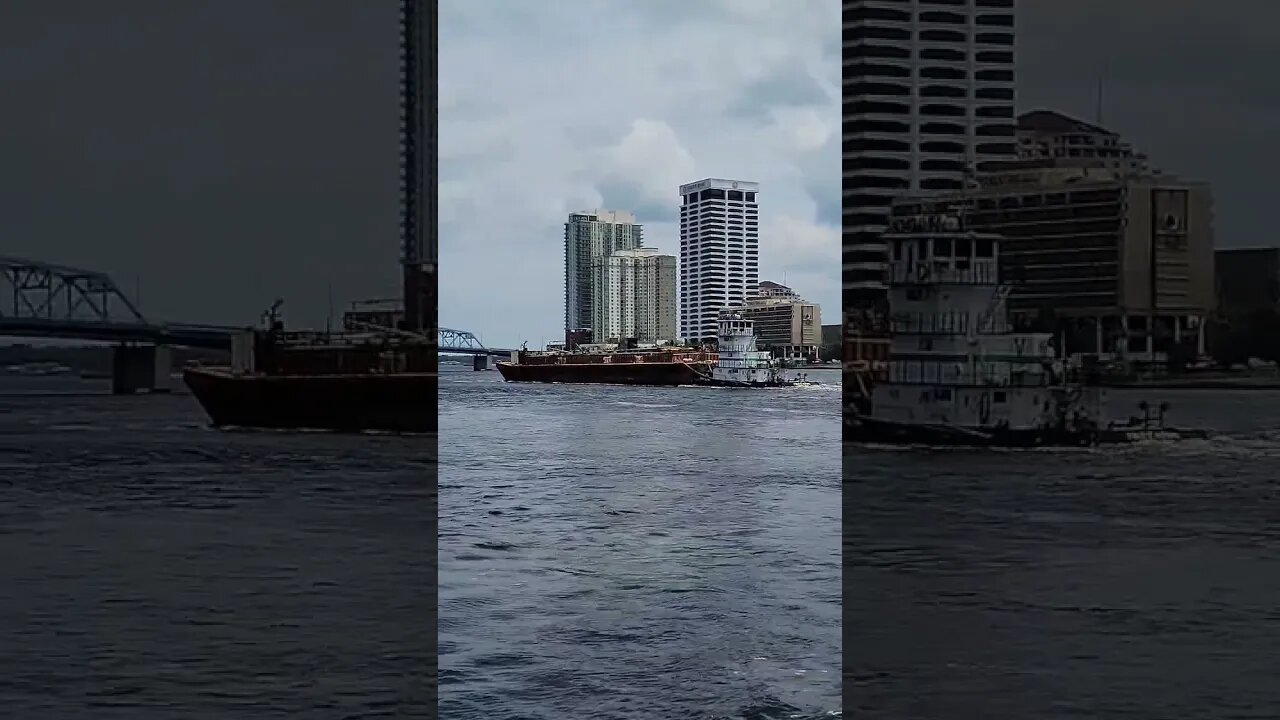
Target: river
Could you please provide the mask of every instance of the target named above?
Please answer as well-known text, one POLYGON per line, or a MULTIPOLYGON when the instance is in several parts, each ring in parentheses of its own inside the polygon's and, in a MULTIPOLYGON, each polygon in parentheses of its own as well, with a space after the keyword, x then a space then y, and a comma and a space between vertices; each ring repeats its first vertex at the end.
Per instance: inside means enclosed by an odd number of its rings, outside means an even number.
POLYGON ((188 395, 112 397, 107 383, 73 379, 0 377, 0 551, 4 572, 0 588, 0 716, 14 718, 167 720, 245 718, 434 718, 429 700, 431 584, 436 571, 430 551, 432 528, 423 511, 431 502, 436 438, 210 430, 196 402, 188 395))
POLYGON ((1280 645, 1280 391, 1113 391, 1110 399, 1115 414, 1132 414, 1138 401, 1170 401, 1170 423, 1211 430, 1211 439, 1143 444, 1124 448, 990 452, 848 446, 845 451, 845 517, 846 645, 851 646, 847 710, 856 718, 1163 718, 1280 718, 1280 697, 1271 672, 1280 645))
POLYGON ((807 371, 821 386, 767 390, 504 384, 496 372, 442 371, 440 398, 440 666, 442 718, 600 718, 818 718, 840 708, 839 372, 807 371))

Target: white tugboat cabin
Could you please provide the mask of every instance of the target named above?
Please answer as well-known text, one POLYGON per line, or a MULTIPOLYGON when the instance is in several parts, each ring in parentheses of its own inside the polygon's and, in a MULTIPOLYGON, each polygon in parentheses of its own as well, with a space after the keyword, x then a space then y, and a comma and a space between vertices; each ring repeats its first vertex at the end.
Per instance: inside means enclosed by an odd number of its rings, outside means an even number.
POLYGON ((720 312, 717 342, 718 361, 712 369, 711 384, 716 385, 750 387, 774 387, 792 384, 782 380, 779 367, 770 352, 758 350, 753 322, 744 318, 741 313, 729 309, 720 312))
POLYGON ((999 281, 999 236, 965 231, 960 218, 948 216, 928 222, 898 223, 884 237, 890 251, 890 356, 884 378, 872 388, 869 412, 860 413, 855 422, 856 433, 866 439, 944 444, 1012 445, 1085 444, 1098 441, 1103 429, 1104 390, 1068 383, 1061 363, 1056 358, 1050 333, 1015 332, 1009 325, 1006 304, 1011 288, 999 281))

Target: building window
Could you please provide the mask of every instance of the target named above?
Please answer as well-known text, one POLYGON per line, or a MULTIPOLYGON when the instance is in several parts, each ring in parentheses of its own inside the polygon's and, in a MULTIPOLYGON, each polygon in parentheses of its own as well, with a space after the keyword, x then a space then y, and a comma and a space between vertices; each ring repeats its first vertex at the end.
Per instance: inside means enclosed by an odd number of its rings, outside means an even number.
POLYGON ((967 19, 965 15, 953 12, 939 11, 925 11, 920 13, 919 20, 923 22, 954 24, 967 24, 967 19))
POLYGON ((1009 14, 994 14, 990 15, 979 15, 976 19, 976 24, 982 26, 989 26, 1012 27, 1014 23, 1013 15, 1009 14))
POLYGON ((921 106, 920 111, 920 115, 933 116, 940 116, 961 117, 965 116, 966 112, 963 106, 951 104, 926 104, 921 106))
POLYGON ((910 77, 910 68, 898 66, 864 63, 852 65, 846 67, 847 77, 898 77, 903 78, 910 77))
POLYGON ((980 63, 1014 63, 1013 53, 1008 51, 981 51, 976 53, 976 61, 980 63))
POLYGON ((965 51, 946 48, 930 48, 920 50, 919 57, 924 60, 947 61, 963 61, 967 58, 965 51))
POLYGON ((1014 44, 1014 36, 1009 33, 979 33, 975 39, 978 44, 1006 45, 1011 46, 1014 44))
POLYGON ((906 29, 894 27, 872 26, 858 26, 846 30, 843 35, 844 42, 849 43, 870 39, 909 40, 912 33, 906 29))
POLYGON ((976 74, 976 79, 980 81, 1013 82, 1014 78, 1014 74, 1012 70, 1004 69, 992 69, 988 70, 979 70, 976 74))
POLYGON ((943 67, 925 67, 920 70, 920 77, 928 79, 965 79, 967 76, 967 71, 961 68, 943 67))
POLYGON ((848 88, 850 95, 878 95, 901 96, 910 95, 910 86, 887 83, 863 82, 851 84, 848 88))
POLYGON ((910 113, 910 106, 904 103, 859 100, 848 103, 849 112, 860 114, 886 114, 905 115, 910 113))
MULTIPOLYGON (((962 43, 967 40, 965 33, 953 30, 932 29, 920 31, 920 39, 927 42, 955 42, 962 43)), ((910 56, 908 51, 906 56, 910 56)))
POLYGON ((846 56, 852 58, 880 58, 901 59, 910 58, 910 51, 903 48, 873 45, 858 45, 846 51, 846 56))
POLYGON ((860 20, 885 20, 906 22, 910 22, 911 16, 909 12, 890 9, 874 8, 867 8, 863 7, 850 10, 843 13, 843 22, 850 22, 860 20))

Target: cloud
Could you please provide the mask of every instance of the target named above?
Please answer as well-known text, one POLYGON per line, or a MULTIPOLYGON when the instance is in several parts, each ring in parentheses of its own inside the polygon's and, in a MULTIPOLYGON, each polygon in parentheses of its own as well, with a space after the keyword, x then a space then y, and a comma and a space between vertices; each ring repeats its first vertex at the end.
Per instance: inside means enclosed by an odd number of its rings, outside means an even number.
POLYGON ((676 189, 696 174, 696 166, 692 154, 682 146, 674 131, 666 122, 647 119, 636 119, 628 132, 616 145, 603 150, 600 164, 587 169, 587 182, 592 174, 607 207, 632 209, 640 222, 658 221, 669 222, 677 220, 676 189))
POLYGON ((788 275, 798 291, 825 306, 831 319, 839 312, 839 4, 828 0, 713 0, 691 3, 674 0, 562 0, 553 4, 489 0, 442 0, 440 10, 440 118, 441 324, 482 333, 486 343, 497 346, 557 337, 563 330, 563 224, 569 212, 596 207, 632 211, 645 226, 645 244, 678 254, 678 186, 705 177, 736 178, 761 182, 762 278, 788 275))

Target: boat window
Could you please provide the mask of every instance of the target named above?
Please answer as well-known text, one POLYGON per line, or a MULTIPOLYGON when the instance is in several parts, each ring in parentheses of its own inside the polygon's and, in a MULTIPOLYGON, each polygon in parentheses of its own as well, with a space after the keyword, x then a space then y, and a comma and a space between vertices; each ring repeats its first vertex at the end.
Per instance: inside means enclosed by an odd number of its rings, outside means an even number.
POLYGON ((976 241, 976 250, 975 255, 978 257, 984 257, 989 258, 993 256, 993 245, 991 240, 987 239, 980 239, 976 241))
POLYGON ((902 260, 902 241, 894 241, 892 246, 893 252, 893 260, 902 260))
POLYGON ((993 402, 998 403, 1004 403, 1007 401, 1007 397, 1006 392, 998 391, 993 393, 993 402))
POLYGON ((934 254, 938 257, 944 257, 951 256, 952 252, 952 242, 950 238, 940 238, 934 240, 934 254))
POLYGON ((934 398, 939 401, 948 402, 952 400, 952 392, 951 388, 935 388, 934 393, 934 398))
POLYGON ((971 241, 967 238, 955 239, 955 253, 958 257, 967 258, 971 255, 971 241))

